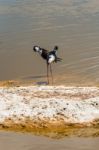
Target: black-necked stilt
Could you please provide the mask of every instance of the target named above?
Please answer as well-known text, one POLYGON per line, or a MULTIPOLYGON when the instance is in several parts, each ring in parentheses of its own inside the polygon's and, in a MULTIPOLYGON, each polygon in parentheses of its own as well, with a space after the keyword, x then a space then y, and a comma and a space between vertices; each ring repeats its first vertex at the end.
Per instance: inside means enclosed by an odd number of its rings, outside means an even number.
POLYGON ((49 65, 50 67, 50 71, 52 79, 52 85, 53 83, 53 78, 51 64, 52 63, 54 62, 57 63, 57 61, 61 61, 62 59, 57 57, 57 54, 58 46, 55 46, 53 50, 51 51, 49 51, 39 47, 40 46, 33 46, 33 50, 36 52, 38 52, 41 56, 42 58, 46 60, 47 68, 47 80, 49 85, 49 65))

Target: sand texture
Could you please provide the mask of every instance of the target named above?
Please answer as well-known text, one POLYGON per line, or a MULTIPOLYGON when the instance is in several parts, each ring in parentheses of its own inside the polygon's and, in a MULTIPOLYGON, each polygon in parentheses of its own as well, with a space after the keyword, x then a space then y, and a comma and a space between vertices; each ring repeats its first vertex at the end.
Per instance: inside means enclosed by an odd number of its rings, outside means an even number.
POLYGON ((99 116, 99 88, 95 87, 76 87, 54 86, 21 86, 19 87, 0 87, 0 127, 7 128, 15 127, 16 128, 20 127, 23 128, 43 128, 47 128, 58 127, 62 126, 64 127, 68 125, 89 126, 98 124, 99 116))

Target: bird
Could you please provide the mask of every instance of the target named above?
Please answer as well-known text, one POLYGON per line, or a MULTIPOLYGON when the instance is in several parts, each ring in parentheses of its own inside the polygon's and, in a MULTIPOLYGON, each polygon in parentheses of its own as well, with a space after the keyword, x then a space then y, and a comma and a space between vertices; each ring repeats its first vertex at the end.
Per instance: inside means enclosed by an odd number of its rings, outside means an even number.
POLYGON ((47 69, 47 84, 49 84, 49 66, 50 68, 50 72, 52 80, 52 86, 53 84, 53 77, 51 64, 54 63, 58 63, 56 62, 63 60, 61 58, 57 57, 58 46, 54 46, 54 49, 50 51, 47 50, 38 46, 33 46, 33 48, 34 52, 38 52, 42 58, 46 61, 47 69))

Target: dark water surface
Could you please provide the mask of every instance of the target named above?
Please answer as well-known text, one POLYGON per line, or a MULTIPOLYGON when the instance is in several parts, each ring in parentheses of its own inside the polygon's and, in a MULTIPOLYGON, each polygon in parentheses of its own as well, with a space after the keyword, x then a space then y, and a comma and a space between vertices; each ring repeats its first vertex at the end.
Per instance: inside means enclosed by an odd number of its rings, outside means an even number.
POLYGON ((99 138, 72 138, 56 139, 47 138, 40 136, 42 137, 30 135, 18 133, 2 132, 0 132, 0 148, 3 150, 98 150, 99 148, 99 138))
POLYGON ((73 77, 77 78, 76 82, 79 82, 78 78, 84 82, 92 82, 98 85, 99 79, 99 2, 96 0, 53 0, 0 0, 0 80, 14 79, 17 78, 33 76, 45 75, 46 69, 45 62, 37 55, 32 52, 32 48, 33 44, 39 45, 44 48, 51 49, 56 45, 60 46, 59 55, 64 59, 61 63, 54 65, 54 73, 62 74, 64 77, 69 75, 69 74, 73 77))

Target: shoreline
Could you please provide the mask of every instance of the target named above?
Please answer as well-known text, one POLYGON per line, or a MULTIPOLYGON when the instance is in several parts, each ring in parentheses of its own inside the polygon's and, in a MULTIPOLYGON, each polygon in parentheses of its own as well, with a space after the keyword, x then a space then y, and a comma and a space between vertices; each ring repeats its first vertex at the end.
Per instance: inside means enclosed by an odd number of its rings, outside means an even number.
POLYGON ((79 130, 80 132, 81 130, 80 135, 94 135, 99 136, 99 129, 98 131, 99 123, 99 89, 98 87, 70 86, 65 86, 59 85, 51 86, 45 85, 41 86, 39 85, 35 85, 31 86, 30 84, 26 85, 18 84, 21 82, 15 81, 17 82, 13 81, 5 82, 4 81, 0 85, 0 130, 5 130, 18 131, 25 132, 38 133, 47 135, 53 132, 54 133, 63 133, 69 136, 69 134, 79 135, 79 130), (83 134, 86 127, 88 131, 89 130, 92 129, 92 130, 91 134, 90 132, 83 134), (77 134, 75 132, 76 130, 77 134))

